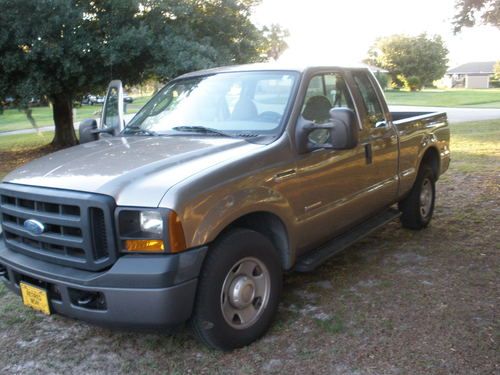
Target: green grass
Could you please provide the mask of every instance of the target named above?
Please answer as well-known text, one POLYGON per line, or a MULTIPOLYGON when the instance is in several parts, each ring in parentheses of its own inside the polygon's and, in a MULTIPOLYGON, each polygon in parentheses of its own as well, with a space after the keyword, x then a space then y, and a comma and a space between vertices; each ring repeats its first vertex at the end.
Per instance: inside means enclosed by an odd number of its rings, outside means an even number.
POLYGON ((451 155, 453 167, 462 172, 469 173, 479 171, 496 171, 500 166, 500 130, 500 120, 470 122, 451 125, 451 155))
POLYGON ((386 99, 390 105, 403 105, 426 106, 459 107, 497 108, 500 108, 500 89, 450 89, 448 90, 424 90, 419 92, 399 91, 395 91, 389 90, 385 92, 386 99))
MULTIPOLYGON (((6 109, 0 116, 0 132, 27 129, 31 129, 32 127, 28 121, 24 112, 22 112, 16 109, 6 109)), ((39 127, 49 126, 53 125, 53 116, 51 107, 34 107, 32 114, 36 122, 39 127)), ((92 106, 88 105, 84 105, 79 108, 75 108, 76 116, 75 123, 87 118, 96 118, 100 116, 101 106, 97 105, 92 106)), ((133 103, 127 105, 127 113, 135 113, 149 100, 150 96, 136 97, 133 103)))
POLYGON ((342 319, 338 316, 334 316, 334 317, 323 320, 319 319, 314 319, 314 321, 317 326, 321 331, 331 333, 329 334, 334 334, 343 333, 345 330, 345 325, 342 319))
POLYGON ((44 132, 43 134, 39 135, 35 133, 28 134, 10 135, 0 136, 0 152, 8 152, 14 151, 14 152, 37 148, 47 145, 51 142, 54 134, 53 132, 44 132))
POLYGON ((28 134, 12 135, 0 136, 0 179, 4 177, 7 173, 21 165, 22 165, 51 151, 48 145, 52 140, 54 132, 45 132, 41 134, 32 133, 28 134))

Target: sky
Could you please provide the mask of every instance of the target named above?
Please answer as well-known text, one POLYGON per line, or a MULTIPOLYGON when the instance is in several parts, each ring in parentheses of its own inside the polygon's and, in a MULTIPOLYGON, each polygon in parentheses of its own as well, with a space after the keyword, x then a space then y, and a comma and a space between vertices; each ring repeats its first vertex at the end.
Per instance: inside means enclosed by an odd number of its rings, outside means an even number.
POLYGON ((280 61, 287 62, 335 64, 356 64, 366 57, 366 53, 377 37, 400 33, 411 35, 417 35, 425 32, 429 35, 442 35, 449 52, 449 66, 453 67, 467 62, 500 60, 500 29, 492 27, 482 26, 471 28, 465 28, 457 35, 453 35, 453 27, 451 22, 455 12, 454 5, 456 0, 281 0, 262 0, 261 4, 254 9, 253 21, 260 26, 276 23, 288 29, 291 36, 287 39, 289 49, 281 56, 280 61))

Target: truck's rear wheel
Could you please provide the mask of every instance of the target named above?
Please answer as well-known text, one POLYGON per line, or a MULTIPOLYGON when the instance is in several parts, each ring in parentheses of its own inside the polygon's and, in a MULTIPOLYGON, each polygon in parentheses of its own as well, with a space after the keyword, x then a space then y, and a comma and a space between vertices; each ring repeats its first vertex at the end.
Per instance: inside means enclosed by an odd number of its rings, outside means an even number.
POLYGON ((215 243, 208 253, 200 278, 193 316, 191 320, 191 325, 197 337, 204 343, 213 348, 225 350, 229 350, 247 345, 259 338, 267 331, 272 322, 278 306, 282 283, 282 272, 279 257, 271 242, 264 236, 257 232, 245 229, 236 229, 228 233, 215 243))
POLYGON ((423 166, 420 170, 414 185, 409 195, 399 203, 399 208, 402 213, 401 220, 404 227, 412 229, 421 229, 426 227, 431 220, 434 211, 435 195, 435 177, 432 169, 428 166, 423 166))

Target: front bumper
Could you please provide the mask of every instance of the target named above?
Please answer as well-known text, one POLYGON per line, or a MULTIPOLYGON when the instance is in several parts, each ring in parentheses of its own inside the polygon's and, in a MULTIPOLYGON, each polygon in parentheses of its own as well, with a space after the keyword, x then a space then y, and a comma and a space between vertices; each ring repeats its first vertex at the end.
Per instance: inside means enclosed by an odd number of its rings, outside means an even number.
POLYGON ((164 328, 176 326, 189 319, 193 307, 198 277, 207 249, 203 247, 173 255, 128 255, 120 257, 113 266, 107 270, 100 272, 83 271, 35 259, 9 250, 3 241, 0 237, 0 278, 11 290, 20 295, 20 281, 43 287, 47 291, 52 312, 100 325, 124 328, 164 328))

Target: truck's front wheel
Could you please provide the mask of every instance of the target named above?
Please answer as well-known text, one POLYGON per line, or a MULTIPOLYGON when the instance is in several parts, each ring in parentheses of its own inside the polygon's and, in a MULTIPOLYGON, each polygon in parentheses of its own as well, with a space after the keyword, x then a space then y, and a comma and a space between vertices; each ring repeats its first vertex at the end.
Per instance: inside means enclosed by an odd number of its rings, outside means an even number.
POLYGON ((279 257, 271 242, 264 236, 257 232, 245 229, 237 229, 228 233, 215 243, 208 254, 200 277, 199 284, 191 326, 199 339, 210 347, 225 350, 229 350, 247 345, 259 338, 267 331, 277 310, 282 283, 282 272, 279 257))
POLYGON ((401 220, 404 227, 412 229, 421 229, 426 227, 429 223, 433 214, 435 199, 435 178, 432 169, 428 166, 423 165, 420 170, 413 187, 409 195, 404 200, 399 203, 399 208, 402 213, 401 220))

